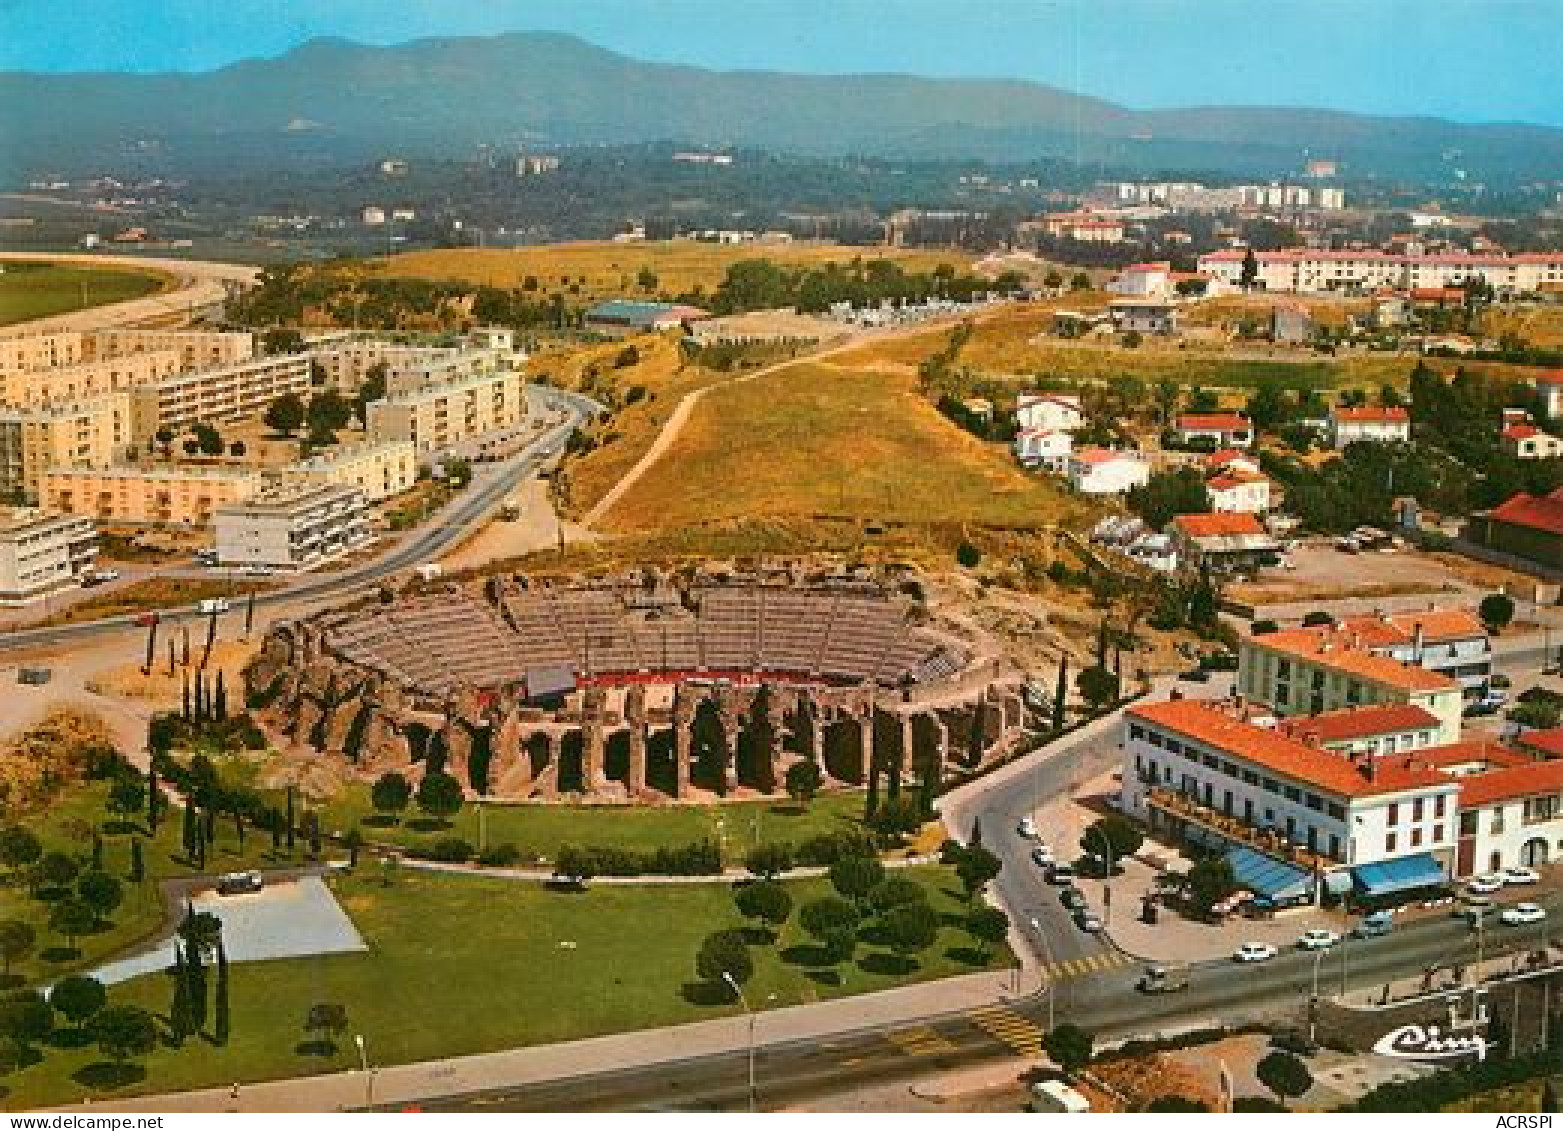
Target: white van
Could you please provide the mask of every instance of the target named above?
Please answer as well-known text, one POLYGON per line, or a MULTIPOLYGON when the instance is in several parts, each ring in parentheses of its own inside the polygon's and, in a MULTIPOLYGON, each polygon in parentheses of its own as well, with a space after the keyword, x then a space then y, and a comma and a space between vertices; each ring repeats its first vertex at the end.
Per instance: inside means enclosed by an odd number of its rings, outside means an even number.
POLYGON ((230 610, 229 602, 223 598, 207 598, 200 601, 198 605, 198 611, 201 615, 210 616, 225 614, 230 610))
POLYGON ((1031 1111, 1045 1113, 1091 1113, 1090 1100, 1061 1080, 1046 1080, 1031 1085, 1031 1111))

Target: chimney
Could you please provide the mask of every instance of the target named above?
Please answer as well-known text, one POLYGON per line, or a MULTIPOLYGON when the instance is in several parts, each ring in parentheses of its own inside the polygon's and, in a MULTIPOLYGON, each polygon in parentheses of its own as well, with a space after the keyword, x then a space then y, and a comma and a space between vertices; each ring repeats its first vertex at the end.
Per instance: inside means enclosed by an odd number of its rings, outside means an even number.
POLYGON ((1424 633, 1422 621, 1418 620, 1414 625, 1413 636, 1413 661, 1417 664, 1421 664, 1423 659, 1424 633))

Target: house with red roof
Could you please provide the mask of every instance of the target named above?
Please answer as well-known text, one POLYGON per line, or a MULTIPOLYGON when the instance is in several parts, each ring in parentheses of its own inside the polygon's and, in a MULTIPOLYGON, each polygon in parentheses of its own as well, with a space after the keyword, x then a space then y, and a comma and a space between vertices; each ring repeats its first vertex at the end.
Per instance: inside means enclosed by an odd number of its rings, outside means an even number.
POLYGON ((1339 450, 1354 442, 1406 442, 1410 440, 1411 423, 1408 410, 1402 407, 1363 406, 1350 408, 1338 406, 1332 409, 1330 417, 1330 431, 1332 447, 1339 450))
POLYGON ((1271 480, 1261 473, 1248 473, 1232 471, 1216 475, 1207 480, 1206 489, 1211 511, 1218 513, 1232 513, 1263 514, 1271 508, 1271 480))
POLYGON ((1166 530, 1181 562, 1194 568, 1226 573, 1255 570, 1266 560, 1279 553, 1280 545, 1252 513, 1182 514, 1173 518, 1166 530))
POLYGON ((1097 448, 1085 448, 1071 454, 1066 463, 1065 472, 1071 486, 1081 493, 1094 495, 1121 494, 1136 486, 1142 486, 1150 479, 1150 465, 1138 451, 1125 451, 1097 448))
POLYGON ((1538 459, 1563 457, 1563 440, 1544 431, 1531 423, 1515 423, 1505 426, 1500 435, 1501 446, 1512 456, 1519 459, 1538 459))
POLYGON ((1069 432, 1081 428, 1086 421, 1080 395, 1048 392, 1020 394, 1017 398, 1014 416, 1017 428, 1022 430, 1033 429, 1069 432))
POLYGON ((1472 516, 1466 535, 1469 540, 1487 548, 1527 560, 1546 570, 1563 574, 1563 487, 1545 496, 1536 496, 1521 492, 1493 509, 1472 516))
POLYGON ((1027 428, 1018 432, 1013 443, 1013 448, 1017 461, 1028 467, 1042 467, 1052 471, 1059 471, 1064 468, 1073 449, 1073 437, 1069 431, 1040 428, 1027 428))
POLYGON ((1210 441, 1219 449, 1249 448, 1253 445, 1255 435, 1252 423, 1244 414, 1232 412, 1182 414, 1176 418, 1175 428, 1182 443, 1189 444, 1198 441, 1210 441))

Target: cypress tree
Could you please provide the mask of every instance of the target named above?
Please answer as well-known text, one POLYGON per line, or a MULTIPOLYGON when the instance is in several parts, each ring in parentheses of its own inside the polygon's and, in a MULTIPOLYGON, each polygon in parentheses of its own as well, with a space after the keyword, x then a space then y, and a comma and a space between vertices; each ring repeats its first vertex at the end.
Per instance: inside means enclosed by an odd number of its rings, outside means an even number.
POLYGON ((205 810, 205 821, 204 838, 207 843, 215 843, 216 837, 216 824, 217 812, 215 803, 211 803, 205 810))
POLYGON ((214 1012, 214 1038, 219 1045, 224 1045, 228 1042, 231 1026, 228 965, 222 940, 219 936, 216 957, 216 982, 214 1012))
POLYGON ((1107 667, 1108 631, 1107 619, 1104 614, 1099 623, 1097 646, 1096 666, 1103 668, 1107 667))
POLYGON ((936 755, 924 760, 919 799, 919 810, 925 820, 931 818, 934 810, 934 803, 937 797, 940 778, 939 762, 936 755))
POLYGON ((878 784, 879 768, 877 764, 871 762, 869 772, 865 802, 865 820, 871 820, 874 816, 878 806, 878 784))
POLYGON ((173 996, 169 1013, 170 1036, 177 1046, 192 1032, 190 1021, 190 1000, 184 951, 180 944, 176 942, 175 951, 173 996))
POLYGON ((130 881, 138 884, 142 882, 145 877, 142 844, 139 837, 133 837, 130 846, 130 854, 129 877, 130 881))
POLYGON ((205 1025, 207 1018, 207 984, 206 973, 199 947, 189 944, 186 949, 186 969, 189 985, 189 999, 191 1033, 199 1032, 205 1025))
POLYGON ((219 723, 225 722, 227 718, 227 697, 223 671, 219 668, 216 677, 213 706, 214 719, 219 723))
POLYGON ((236 806, 233 811, 235 830, 239 851, 242 855, 245 845, 245 827, 243 815, 239 808, 236 806))
POLYGON ((182 844, 187 858, 193 861, 196 854, 197 821, 193 802, 187 795, 183 809, 182 844))
POLYGON ((287 790, 286 801, 286 845, 288 850, 291 854, 295 849, 296 826, 295 793, 294 787, 290 785, 287 790))
POLYGON ((273 854, 280 853, 282 846, 282 815, 273 807, 268 812, 268 822, 271 834, 273 854))
POLYGON ((186 671, 182 678, 181 718, 185 721, 190 721, 192 717, 191 706, 191 693, 189 675, 186 671))
POLYGON ((1062 731, 1066 724, 1066 707, 1068 691, 1067 675, 1068 671, 1068 659, 1067 654, 1061 654, 1059 671, 1053 706, 1053 730, 1062 731))
POLYGON ((155 768, 149 768, 147 779, 147 796, 146 809, 150 831, 155 834, 158 826, 161 804, 160 786, 157 773, 155 768))
POLYGON ((95 830, 92 835, 91 852, 91 867, 93 871, 103 871, 103 839, 95 830))

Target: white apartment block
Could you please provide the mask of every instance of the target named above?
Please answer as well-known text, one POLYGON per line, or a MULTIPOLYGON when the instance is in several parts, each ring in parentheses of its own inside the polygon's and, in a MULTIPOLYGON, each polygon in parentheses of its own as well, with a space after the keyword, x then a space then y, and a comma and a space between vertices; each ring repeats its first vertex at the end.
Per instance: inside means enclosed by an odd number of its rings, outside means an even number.
POLYGON ((1073 453, 1066 459, 1065 472, 1072 487, 1083 494, 1120 494, 1148 482, 1150 474, 1149 464, 1139 453, 1095 448, 1088 448, 1073 453))
POLYGON ((1364 406, 1355 408, 1335 407, 1330 415, 1330 433, 1332 446, 1338 450, 1357 442, 1387 443, 1392 442, 1409 442, 1411 433, 1411 423, 1408 410, 1402 407, 1376 407, 1364 406))
POLYGON ((333 343, 311 350, 311 358, 325 371, 327 385, 347 395, 356 392, 368 377, 369 371, 378 365, 385 365, 388 391, 400 391, 425 383, 457 379, 515 365, 519 359, 514 348, 514 333, 507 328, 479 328, 468 335, 468 346, 463 348, 408 345, 369 339, 333 343))
POLYGON ((173 351, 180 356, 180 370, 192 370, 239 363, 251 359, 255 354, 253 334, 245 332, 138 329, 104 329, 90 332, 84 336, 84 348, 89 359, 105 359, 122 358, 144 353, 173 351))
POLYGON ((252 359, 214 368, 179 374, 132 390, 135 435, 139 441, 152 437, 161 426, 178 427, 200 421, 222 421, 261 412, 275 398, 291 392, 307 399, 310 391, 310 365, 308 356, 301 354, 252 359))
POLYGON ((285 482, 355 487, 362 491, 367 501, 376 502, 409 490, 417 481, 418 465, 417 450, 410 441, 390 441, 344 445, 328 448, 283 469, 282 476, 285 482))
POLYGON ((1214 476, 1206 482, 1207 496, 1211 511, 1215 513, 1237 513, 1262 514, 1271 509, 1271 481, 1262 474, 1241 474, 1233 473, 1214 476))
POLYGON ((284 485, 242 502, 226 504, 216 510, 214 522, 218 560, 223 565, 260 565, 285 570, 308 570, 366 545, 372 538, 368 523, 363 492, 355 487, 309 484, 284 485))
POLYGON ((528 403, 525 376, 520 370, 503 369, 445 384, 435 384, 392 394, 367 406, 368 439, 377 442, 402 441, 411 442, 419 453, 439 452, 484 433, 517 427, 528 418, 528 403))
POLYGON ((15 407, 34 407, 49 403, 74 401, 150 383, 178 374, 182 367, 181 354, 170 350, 159 350, 121 357, 107 358, 48 368, 21 370, 0 374, 0 402, 15 407))
POLYGON ((41 406, 24 410, 0 410, 0 492, 11 493, 20 492, 29 499, 37 499, 43 474, 49 469, 62 467, 105 468, 129 455, 134 445, 130 394, 121 391, 67 404, 41 406))
POLYGON ((390 368, 387 375, 387 392, 394 394, 430 386, 448 384, 468 378, 514 369, 514 357, 498 350, 478 349, 445 350, 433 356, 410 360, 403 364, 390 368))
MULTIPOLYGON (((1478 255, 1462 253, 1410 255, 1370 250, 1337 251, 1305 249, 1253 253, 1258 270, 1257 285, 1267 290, 1304 293, 1364 289, 1414 290, 1457 286, 1468 279, 1482 278, 1500 292, 1521 293, 1563 287, 1563 251, 1506 255, 1478 255)), ((1197 269, 1229 287, 1239 287, 1247 252, 1243 249, 1227 249, 1200 256, 1197 269)))
POLYGON ((39 509, 0 507, 0 605, 21 605, 37 599, 55 590, 77 584, 93 564, 97 551, 97 535, 91 520, 68 515, 51 514, 39 509))

